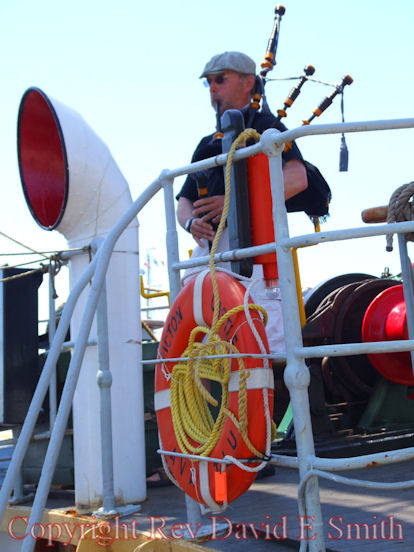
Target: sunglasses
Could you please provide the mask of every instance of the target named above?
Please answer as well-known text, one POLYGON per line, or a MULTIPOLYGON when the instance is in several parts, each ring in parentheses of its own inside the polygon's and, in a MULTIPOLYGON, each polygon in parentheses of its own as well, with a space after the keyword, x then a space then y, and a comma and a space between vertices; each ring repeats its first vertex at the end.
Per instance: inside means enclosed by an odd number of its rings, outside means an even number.
POLYGON ((207 77, 204 81, 204 86, 206 87, 210 87, 211 83, 213 82, 219 85, 222 85, 227 79, 227 77, 225 75, 221 74, 222 75, 218 75, 215 77, 207 77))

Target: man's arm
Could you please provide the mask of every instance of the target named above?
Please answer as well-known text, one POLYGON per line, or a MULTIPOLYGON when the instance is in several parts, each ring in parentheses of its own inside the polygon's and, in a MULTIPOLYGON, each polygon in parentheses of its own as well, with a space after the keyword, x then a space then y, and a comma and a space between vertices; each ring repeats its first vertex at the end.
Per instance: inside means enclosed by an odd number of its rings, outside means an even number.
POLYGON ((308 184, 306 169, 303 163, 298 159, 293 159, 284 163, 283 172, 285 196, 285 200, 289 199, 307 188, 308 184))
MULTIPOLYGON (((191 225, 190 231, 197 243, 202 247, 205 247, 201 239, 213 240, 215 233, 209 221, 215 222, 219 222, 224 204, 224 196, 220 195, 197 200, 193 203, 190 199, 183 197, 179 197, 177 208, 177 218, 181 226, 185 228, 186 223, 190 218, 195 217, 191 225), (198 218, 200 214, 208 212, 202 218, 198 218)), ((304 164, 298 159, 292 159, 284 164, 283 171, 285 195, 285 199, 289 199, 307 188, 308 184, 306 170, 304 164)))

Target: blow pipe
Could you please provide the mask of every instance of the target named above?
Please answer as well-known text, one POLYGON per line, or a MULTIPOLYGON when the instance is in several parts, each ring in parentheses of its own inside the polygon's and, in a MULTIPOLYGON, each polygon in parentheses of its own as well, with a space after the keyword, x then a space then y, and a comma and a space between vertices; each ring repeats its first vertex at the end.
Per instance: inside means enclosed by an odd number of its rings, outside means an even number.
POLYGON ((213 139, 222 139, 224 135, 222 131, 221 123, 220 104, 218 100, 215 105, 216 117, 216 132, 213 136, 213 139))
POLYGON ((347 73, 343 78, 340 84, 336 86, 334 91, 322 101, 318 107, 314 109, 313 113, 309 119, 303 121, 303 125, 309 125, 312 120, 317 116, 318 117, 331 105, 333 100, 336 96, 338 94, 343 92, 343 88, 347 85, 352 84, 353 80, 347 73))
POLYGON ((288 96, 284 102, 284 108, 277 111, 278 115, 277 119, 278 123, 281 119, 281 118, 286 117, 286 109, 292 106, 293 103, 296 99, 300 93, 303 84, 307 81, 309 76, 313 75, 316 69, 311 65, 307 65, 304 69, 304 74, 300 78, 298 83, 290 92, 288 96))
POLYGON ((275 7, 275 17, 274 24, 271 35, 269 39, 265 56, 264 62, 261 64, 262 70, 260 73, 261 78, 264 79, 269 71, 271 71, 276 64, 276 53, 278 42, 280 30, 280 25, 281 19, 285 12, 285 7, 281 5, 275 7))
POLYGON ((276 63, 276 53, 280 30, 280 25, 281 19, 285 12, 285 7, 279 4, 275 9, 275 16, 273 28, 267 45, 264 61, 261 65, 262 69, 260 73, 256 78, 256 82, 253 90, 252 99, 249 108, 249 116, 247 122, 247 128, 251 127, 255 114, 259 109, 262 96, 264 96, 264 91, 265 79, 268 72, 272 70, 276 63))
MULTIPOLYGON (((346 74, 339 85, 335 85, 335 89, 334 92, 323 100, 318 107, 314 109, 313 113, 309 119, 303 121, 303 126, 309 125, 312 120, 317 116, 319 117, 331 104, 336 95, 340 93, 342 94, 344 86, 349 85, 354 81, 348 74, 346 74)), ((342 157, 346 156, 346 160, 343 161, 340 170, 345 172, 347 169, 347 151, 344 136, 341 146, 341 151, 342 157)), ((286 151, 292 148, 292 143, 288 141, 285 145, 285 151, 286 151)), ((342 108, 343 111, 343 105, 342 108)))

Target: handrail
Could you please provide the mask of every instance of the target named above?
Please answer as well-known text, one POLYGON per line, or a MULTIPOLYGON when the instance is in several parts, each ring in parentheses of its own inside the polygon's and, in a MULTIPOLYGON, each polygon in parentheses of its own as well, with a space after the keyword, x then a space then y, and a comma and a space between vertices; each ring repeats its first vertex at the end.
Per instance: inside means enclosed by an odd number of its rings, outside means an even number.
MULTIPOLYGON (((117 241, 121 234, 146 204, 161 188, 161 179, 158 178, 141 194, 109 232, 96 254, 92 280, 88 298, 82 319, 65 382, 57 415, 35 497, 29 522, 29 526, 39 523, 45 506, 60 448, 69 415, 82 361, 86 348, 88 338, 110 260, 111 255, 117 241)), ((23 543, 22 552, 32 552, 35 541, 32 535, 28 535, 23 543)), ((66 304, 61 315, 63 319, 66 308, 66 304)))
MULTIPOLYGON (((3 517, 11 491, 16 480, 48 386, 65 338, 76 302, 86 285, 91 281, 87 302, 81 322, 45 460, 29 522, 30 526, 40 522, 66 426, 90 330, 104 282, 112 251, 120 235, 148 202, 164 187, 167 218, 174 214, 174 202, 172 191, 174 177, 225 164, 228 154, 222 154, 213 158, 195 163, 175 170, 165 170, 135 201, 113 227, 100 247, 97 253, 72 290, 65 305, 43 370, 14 452, 12 460, 0 493, 0 517, 3 517)), ((280 133, 275 129, 266 130, 259 143, 237 152, 233 159, 238 160, 263 151, 270 156, 270 164, 273 196, 283 198, 283 182, 280 157, 282 144, 301 137, 324 134, 398 129, 414 127, 414 119, 401 119, 392 121, 374 121, 303 127, 280 133)), ((296 345, 302 341, 297 333, 295 317, 290 317, 293 330, 287 341, 287 374, 296 369, 300 372, 299 388, 292 387, 293 393, 292 401, 295 421, 300 425, 304 421, 302 409, 307 403, 306 399, 299 408, 298 402, 304 398, 303 390, 307 390, 307 374, 297 362, 306 352, 296 345)), ((277 250, 281 258, 291 247, 334 239, 335 232, 313 234, 302 243, 300 237, 292 239, 288 237, 285 206, 283 201, 275 201, 282 224, 282 231, 274 244, 268 244, 269 250, 277 250)), ((177 278, 173 275, 190 263, 173 262, 178 256, 178 249, 175 222, 171 222, 167 232, 167 240, 171 239, 173 254, 168 247, 170 280, 174 277, 174 296, 177 290, 177 278)), ((411 223, 398 223, 386 227, 387 232, 404 232, 411 223)), ((22 552, 32 552, 35 542, 33 536, 29 534, 23 543, 22 552)), ((284 262, 280 257, 279 266, 281 276, 290 273, 289 258, 284 262)), ((231 260, 237 251, 219 254, 220 260, 231 260)), ((283 283, 282 296, 289 298, 289 288, 283 283)), ((365 237, 376 234, 369 231, 378 229, 362 229, 365 237)), ((307 472, 300 467, 302 460, 298 458, 301 477, 307 472)), ((315 484, 312 493, 318 492, 315 484)), ((246 250, 238 254, 246 254, 246 250)))
MULTIPOLYGON (((56 418, 38 486, 29 522, 30 526, 40 522, 43 510, 46 502, 68 418, 83 356, 86 348, 89 334, 112 251, 120 235, 143 207, 162 187, 160 178, 152 183, 136 200, 109 233, 97 254, 82 275, 72 290, 64 307, 57 330, 30 406, 0 493, 0 517, 3 518, 7 503, 16 480, 48 386, 69 327, 71 317, 80 294, 92 278, 92 283, 89 293, 88 301, 84 313, 68 370, 56 418)), ((31 534, 23 542, 22 551, 32 552, 35 541, 31 534)))
POLYGON ((284 248, 288 249, 292 247, 300 247, 306 245, 313 245, 335 241, 341 241, 353 239, 372 237, 393 233, 400 234, 412 232, 414 227, 414 221, 402 222, 378 225, 369 227, 360 227, 348 229, 329 231, 322 231, 318 233, 308 234, 282 240, 281 244, 284 248))
POLYGON ((0 491, 0 518, 3 518, 7 503, 18 475, 39 413, 51 379, 52 373, 55 369, 62 345, 65 339, 69 326, 71 317, 77 301, 82 291, 89 281, 95 268, 96 260, 94 260, 88 267, 75 285, 67 301, 58 326, 55 335, 53 343, 50 349, 36 388, 27 414, 14 450, 11 462, 8 469, 0 491))
MULTIPOLYGON (((262 152, 267 146, 271 150, 275 151, 275 146, 280 147, 286 143, 303 137, 330 134, 335 134, 376 131, 381 130, 396 130, 414 127, 414 118, 371 121, 360 121, 356 122, 302 126, 287 131, 281 132, 276 129, 269 129, 264 132, 260 141, 253 145, 236 151, 234 155, 234 162, 262 152)), ((228 153, 225 153, 203 160, 172 170, 165 170, 163 174, 165 179, 192 174, 201 170, 212 168, 225 165, 228 157, 228 153)))
POLYGON ((167 291, 160 291, 153 288, 150 288, 144 285, 143 279, 141 275, 140 280, 140 292, 142 297, 146 299, 149 299, 162 297, 166 296, 168 299, 168 305, 170 304, 169 297, 169 292, 167 291))
MULTIPOLYGON (((326 231, 322 231, 317 233, 307 234, 281 240, 281 245, 285 250, 335 241, 342 241, 352 239, 365 238, 378 236, 390 233, 401 234, 414 231, 414 221, 407 221, 372 227, 360 227, 342 230, 326 231)), ((242 259, 268 253, 272 253, 276 251, 276 242, 266 244, 217 253, 214 258, 216 262, 224 262, 242 259)), ((208 264, 209 256, 203 256, 178 262, 173 265, 173 270, 178 270, 200 266, 208 264)))

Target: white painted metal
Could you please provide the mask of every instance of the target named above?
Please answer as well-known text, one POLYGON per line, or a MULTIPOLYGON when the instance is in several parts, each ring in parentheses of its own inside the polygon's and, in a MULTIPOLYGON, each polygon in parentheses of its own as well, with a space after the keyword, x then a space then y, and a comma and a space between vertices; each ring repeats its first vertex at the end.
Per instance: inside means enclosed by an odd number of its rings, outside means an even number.
MULTIPOLYGON (((114 464, 115 501, 120 505, 139 502, 146 498, 145 472, 143 397, 140 353, 138 227, 138 221, 134 218, 118 241, 107 272, 109 344, 109 352, 113 376, 112 397, 114 464)), ((70 249, 82 248, 89 245, 92 239, 105 236, 132 203, 129 187, 106 146, 86 123, 79 114, 57 101, 49 98, 54 108, 61 127, 68 160, 69 180, 69 193, 66 208, 61 221, 56 229, 66 237, 70 249)), ((76 504, 80 511, 95 509, 102 504, 102 490, 101 461, 99 402, 99 392, 96 380, 98 369, 98 352, 96 347, 87 348, 73 404, 75 472, 76 504)), ((75 283, 90 262, 89 254, 71 258, 69 266, 71 287, 75 283)), ((80 298, 71 323, 72 337, 76 340, 87 299, 87 289, 80 298)), ((90 335, 92 339, 96 338, 96 324, 94 323, 90 335)))
MULTIPOLYGON (((351 468, 366 461, 366 457, 351 459, 324 460, 315 457, 311 433, 307 389, 309 375, 303 359, 311 353, 322 353, 327 347, 306 348, 302 346, 293 271, 290 249, 295 241, 289 238, 287 222, 283 199, 283 181, 279 148, 284 142, 307 135, 414 127, 414 118, 395 121, 381 121, 302 127, 280 134, 275 131, 267 132, 261 143, 236 153, 235 160, 257 153, 264 147, 271 157, 272 194, 281 201, 274 201, 278 206, 274 213, 278 226, 276 246, 281 272, 281 283, 287 339, 287 358, 286 381, 291 392, 294 421, 297 438, 298 458, 284 460, 298 466, 307 514, 317 518, 314 528, 322 535, 318 488, 317 483, 318 468, 329 469, 351 468)), ((119 219, 111 229, 111 224, 104 215, 102 226, 97 220, 95 231, 107 236, 97 256, 89 266, 80 255, 86 270, 79 269, 80 278, 74 285, 62 315, 58 329, 13 456, 11 463, 0 493, 0 514, 3 514, 14 483, 49 381, 63 342, 76 301, 89 279, 93 278, 87 302, 78 307, 79 327, 73 356, 61 402, 63 409, 58 412, 29 524, 39 522, 42 513, 70 407, 70 403, 87 345, 94 314, 113 250, 118 239, 138 213, 159 190, 164 186, 167 217, 174 216, 173 179, 177 176, 222 164, 226 161, 227 154, 172 171, 164 171, 161 178, 154 181, 130 207, 120 200, 119 219)), ((86 136, 76 136, 80 128, 85 132, 85 124, 78 115, 56 102, 55 106, 65 135, 70 137, 68 151, 69 165, 80 169, 74 171, 76 186, 70 183, 74 190, 79 190, 88 171, 82 164, 85 160, 73 163, 80 143, 87 146, 86 136)), ((77 211, 83 205, 68 197, 68 220, 62 219, 62 228, 72 244, 89 241, 92 236, 90 224, 80 222, 80 233, 76 236, 77 211)), ((123 185, 124 181, 105 147, 87 126, 92 142, 87 147, 96 147, 98 160, 107 159, 108 165, 102 176, 123 185)), ((169 254, 169 272, 176 294, 179 280, 178 272, 184 263, 177 263, 178 251, 175 221, 169 220, 170 235, 167 242, 171 247, 169 254)), ((413 457, 411 448, 390 453, 371 455, 369 459, 378 463, 413 457)), ((333 346, 327 352, 335 354, 358 354, 360 344, 351 344, 349 349, 333 346)), ((132 448, 129 433, 127 466, 136 466, 136 458, 130 458, 132 448)), ((327 239, 350 239, 351 235, 338 231, 334 237, 332 232, 327 239)), ((116 432, 125 429, 125 422, 122 418, 113 421, 116 432)), ((352 237, 367 237, 366 229, 352 230, 352 237)), ((410 342, 397 342, 397 350, 403 350, 404 346, 412 349, 414 345, 410 342)), ((27 541, 24 545, 25 552, 33 550, 34 542, 27 541)), ((128 257, 137 256, 135 245, 128 250, 128 257)), ((399 231, 406 231, 406 223, 400 223, 394 227, 399 231)), ((139 287, 137 278, 133 284, 132 297, 139 287)), ((282 464, 283 460, 274 455, 273 462, 282 464)), ((317 542, 321 551, 325 548, 323 541, 310 541, 317 542)), ((134 477, 128 477, 128 485, 134 484, 134 477)), ((369 344, 388 348, 391 344, 369 344)), ((124 276, 128 267, 120 274, 115 271, 115 276, 124 276)), ((390 232, 392 226, 384 227, 384 233, 390 232)), ((95 368, 91 380, 97 375, 95 368)), ((274 249, 274 244, 270 244, 269 249, 274 249)), ((304 505, 300 499, 300 509, 304 505)), ((129 385, 126 394, 131 392, 129 385)))
MULTIPOLYGON (((279 282, 282 300, 283 321, 286 347, 286 366, 284 374, 284 379, 289 391, 293 414, 295 433, 298 437, 296 441, 300 478, 304 477, 308 469, 307 462, 308 457, 315 454, 309 405, 308 388, 310 381, 309 371, 303 358, 296 355, 295 350, 302 342, 301 328, 292 254, 291 250, 284 250, 280 244, 283 239, 289 237, 289 232, 284 197, 282 162, 283 145, 276 148, 272 139, 273 131, 263 133, 262 137, 264 148, 269 157, 269 167, 273 204, 273 220, 276 231, 276 250, 278 261, 279 282)), ((308 482, 305 500, 307 514, 313 517, 314 534, 308 537, 316 536, 313 540, 309 540, 309 548, 312 552, 316 552, 324 549, 323 525, 322 516, 319 500, 319 490, 317 478, 313 477, 308 482)))
MULTIPOLYGON (((4 392, 5 388, 4 383, 5 374, 4 359, 4 349, 5 345, 4 332, 4 317, 3 314, 0 318, 0 423, 4 422, 5 409, 4 400, 4 392)), ((3 313, 4 311, 4 283, 0 281, 0 312, 3 313)), ((4 279, 5 275, 3 270, 0 270, 0 279, 4 279)))
POLYGON ((358 228, 344 229, 326 232, 321 232, 299 236, 287 239, 283 241, 282 246, 286 248, 291 247, 298 247, 330 242, 379 236, 389 233, 397 233, 412 232, 414 227, 414 221, 408 221, 410 222, 405 222, 382 225, 374 225, 358 228))
POLYGON ((174 194, 173 187, 174 179, 167 175, 168 171, 164 171, 160 176, 164 191, 164 200, 166 220, 166 238, 167 260, 169 280, 170 303, 172 304, 179 292, 181 288, 180 276, 179 271, 175 270, 173 266, 175 261, 179 259, 178 236, 176 228, 176 224, 174 198, 174 194))
MULTIPOLYGON (((408 339, 413 340, 414 336, 414 303, 413 270, 412 263, 408 255, 407 243, 403 234, 398 234, 398 242, 403 282, 404 298, 406 306, 406 319, 408 339)), ((412 371, 414 374, 414 350, 410 350, 410 354, 412 367, 412 371)))
MULTIPOLYGON (((326 349, 325 355, 335 351, 338 354, 358 354, 358 349, 369 344, 354 344, 342 346, 304 348, 302 343, 291 248, 304 243, 330 241, 366 237, 383 233, 408 231, 408 227, 412 227, 414 223, 401 223, 380 228, 367 228, 316 234, 305 238, 300 236, 294 240, 290 239, 284 200, 281 155, 283 144, 301 136, 345 132, 359 132, 414 127, 414 118, 396 121, 379 121, 333 125, 320 125, 295 129, 281 134, 273 128, 263 134, 260 144, 236 153, 235 160, 242 158, 262 150, 270 157, 269 162, 274 210, 274 225, 277 230, 275 239, 279 270, 286 341, 286 350, 287 364, 285 372, 285 380, 290 392, 298 455, 297 459, 286 459, 299 468, 300 481, 299 512, 314 517, 313 527, 316 538, 308 542, 309 549, 315 551, 325 549, 317 476, 321 472, 312 469, 312 465, 320 460, 315 457, 308 398, 309 372, 304 362, 306 356, 321 356, 322 349, 326 349)), ((227 252, 216 256, 216 261, 229 260, 252 255, 252 247, 249 252, 227 252)), ((208 160, 193 165, 190 172, 195 172, 202 163, 205 169, 225 162, 226 155, 214 157, 214 164, 209 164, 208 160)), ((208 257, 195 261, 177 262, 174 267, 177 271, 183 268, 207 264, 208 257)), ((397 350, 404 346, 411 350, 414 346, 413 341, 393 343, 397 350)), ((392 348, 390 343, 368 345, 387 350, 392 348)), ((344 459, 339 461, 341 465, 352 464, 354 459, 344 459)), ((395 451, 389 456, 396 458, 404 451, 395 451)), ((371 455, 380 462, 385 458, 380 455, 371 455)), ((274 251, 274 244, 261 247, 274 251)), ((305 540, 301 544, 301 550, 305 549, 307 545, 305 540)), ((184 174, 180 168, 175 174, 184 174)), ((340 481, 347 484, 346 477, 340 481)))
MULTIPOLYGON (((51 348, 30 407, 10 465, 0 492, 0 516, 3 516, 8 498, 11 492, 11 486, 16 479, 16 472, 20 466, 45 393, 45 386, 50 381, 51 371, 55 365, 76 304, 81 293, 88 281, 92 279, 87 302, 83 313, 79 330, 66 379, 56 420, 44 463, 28 525, 30 528, 40 522, 45 505, 68 417, 72 400, 79 377, 81 363, 85 355, 88 343, 88 339, 106 275, 113 251, 118 238, 140 211, 161 188, 160 180, 155 180, 128 209, 110 231, 98 253, 82 274, 79 280, 72 289, 67 301, 51 348)), ((32 552, 36 541, 29 533, 22 545, 22 552, 32 552)))
MULTIPOLYGON (((49 344, 52 344, 56 329, 56 310, 54 292, 55 294, 54 285, 53 263, 50 261, 49 268, 49 315, 48 332, 49 344)), ((55 370, 52 375, 49 387, 49 427, 51 431, 56 420, 57 405, 57 376, 55 370)))
MULTIPOLYGON (((10 495, 19 475, 21 466, 51 379, 65 338, 76 303, 82 291, 91 279, 97 263, 95 258, 87 268, 73 288, 66 302, 54 340, 49 352, 18 439, 14 450, 13 455, 0 491, 0 517, 3 518, 10 495)), ((39 484, 32 510, 31 518, 33 523, 39 522, 45 505, 56 463, 70 411, 73 393, 69 394, 67 387, 68 381, 74 387, 76 380, 72 381, 71 376, 72 361, 68 371, 64 390, 62 394, 60 407, 55 421, 47 454, 45 459, 39 484), (65 400, 66 395, 69 395, 69 400, 65 400), (36 508, 36 499, 39 503, 36 508)), ((29 547, 29 552, 33 549, 29 547)), ((34 546, 34 540, 31 544, 34 546)))

